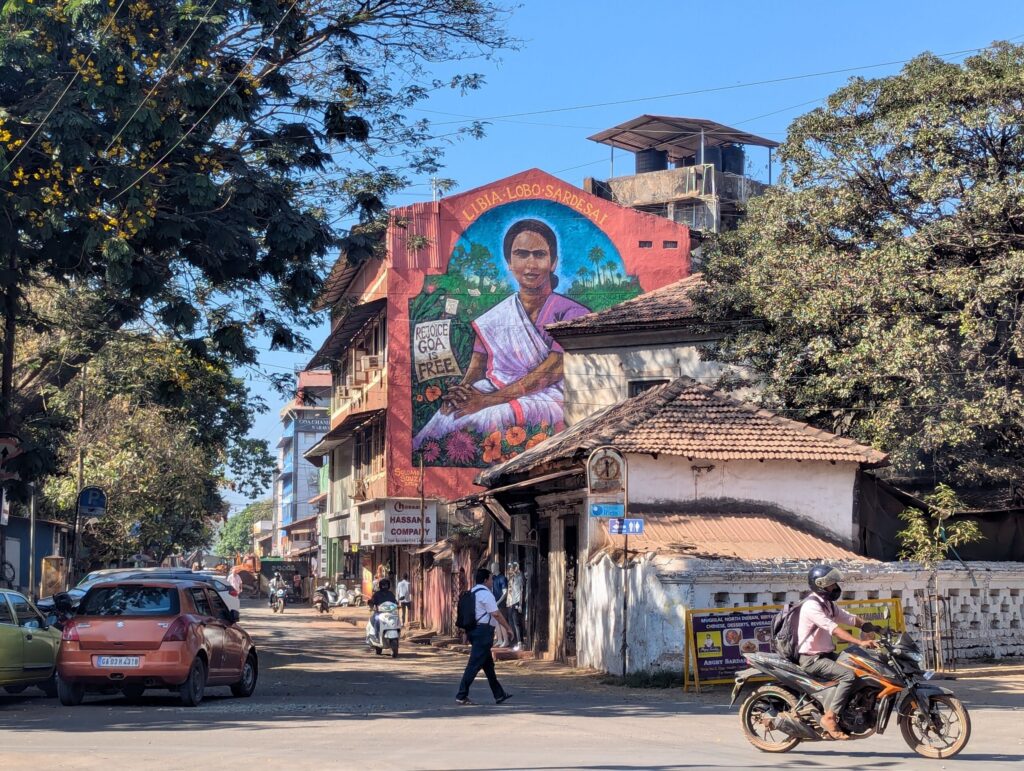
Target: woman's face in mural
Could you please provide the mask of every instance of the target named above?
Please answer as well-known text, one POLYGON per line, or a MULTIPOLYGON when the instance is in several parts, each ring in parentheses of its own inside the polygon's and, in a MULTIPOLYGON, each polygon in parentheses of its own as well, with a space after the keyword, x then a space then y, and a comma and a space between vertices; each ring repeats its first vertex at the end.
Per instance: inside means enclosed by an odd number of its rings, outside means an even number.
POLYGON ((546 239, 538 233, 531 231, 524 231, 516 236, 512 243, 509 258, 510 269, 521 290, 532 291, 550 290, 551 274, 555 267, 555 260, 551 252, 551 248, 546 239))

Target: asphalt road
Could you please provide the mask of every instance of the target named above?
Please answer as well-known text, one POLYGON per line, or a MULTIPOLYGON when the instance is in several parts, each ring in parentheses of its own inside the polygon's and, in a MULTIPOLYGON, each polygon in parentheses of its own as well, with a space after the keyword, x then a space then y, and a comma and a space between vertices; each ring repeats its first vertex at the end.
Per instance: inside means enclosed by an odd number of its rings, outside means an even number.
POLYGON ((1024 677, 962 681, 950 684, 972 709, 972 742, 957 759, 940 761, 919 758, 906 747, 895 727, 886 735, 856 742, 802 745, 786 755, 762 755, 747 744, 723 693, 684 694, 677 690, 638 690, 600 684, 596 678, 550 665, 499 664, 499 676, 514 698, 502 706, 492 704, 482 675, 470 695, 484 703, 459 707, 453 697, 466 657, 419 646, 404 646, 397 661, 368 652, 356 627, 293 607, 277 618, 260 606, 243 607, 243 622, 260 648, 261 672, 256 694, 250 699, 234 699, 227 688, 208 688, 205 701, 195 709, 180 707, 174 694, 152 691, 136 706, 117 696, 89 696, 80 707, 67 708, 34 692, 11 696, 0 693, 0 769, 290 769, 600 769, 747 769, 756 767, 830 769, 1015 769, 1024 767, 1024 677))

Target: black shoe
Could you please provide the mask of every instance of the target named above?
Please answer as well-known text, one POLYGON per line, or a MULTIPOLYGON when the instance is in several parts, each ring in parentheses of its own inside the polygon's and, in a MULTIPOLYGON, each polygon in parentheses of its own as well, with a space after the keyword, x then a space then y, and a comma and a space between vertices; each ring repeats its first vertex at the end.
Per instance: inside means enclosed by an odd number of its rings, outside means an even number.
POLYGON ((468 697, 462 698, 456 697, 455 702, 460 705, 473 705, 474 703, 468 697))
POLYGON ((507 693, 504 694, 504 695, 496 699, 495 703, 500 705, 510 699, 512 695, 507 693))

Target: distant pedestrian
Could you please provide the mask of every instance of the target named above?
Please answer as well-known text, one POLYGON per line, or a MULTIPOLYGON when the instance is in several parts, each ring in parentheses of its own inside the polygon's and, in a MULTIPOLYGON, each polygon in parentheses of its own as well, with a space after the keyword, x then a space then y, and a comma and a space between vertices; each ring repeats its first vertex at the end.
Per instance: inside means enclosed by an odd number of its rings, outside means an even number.
POLYGON ((511 634, 508 623, 499 611, 492 589, 493 577, 488 568, 478 568, 475 575, 475 585, 472 589, 475 601, 475 615, 476 625, 466 633, 471 643, 471 653, 456 696, 456 702, 463 705, 472 704, 469 698, 469 690, 477 674, 483 669, 496 703, 501 704, 510 699, 510 694, 506 693, 497 679, 492 651, 495 629, 500 626, 511 634))
POLYGON ((407 619, 409 608, 411 604, 411 588, 408 573, 402 575, 402 579, 398 583, 396 589, 397 598, 401 614, 403 626, 407 623, 407 619))

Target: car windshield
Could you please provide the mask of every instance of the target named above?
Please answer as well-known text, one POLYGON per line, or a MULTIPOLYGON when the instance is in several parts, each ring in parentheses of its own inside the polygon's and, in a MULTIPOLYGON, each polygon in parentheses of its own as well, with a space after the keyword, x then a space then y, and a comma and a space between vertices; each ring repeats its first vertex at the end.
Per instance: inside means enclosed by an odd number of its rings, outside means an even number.
POLYGON ((178 592, 175 588, 130 584, 113 586, 101 586, 91 589, 82 602, 78 610, 78 616, 154 616, 177 615, 180 611, 178 592))

